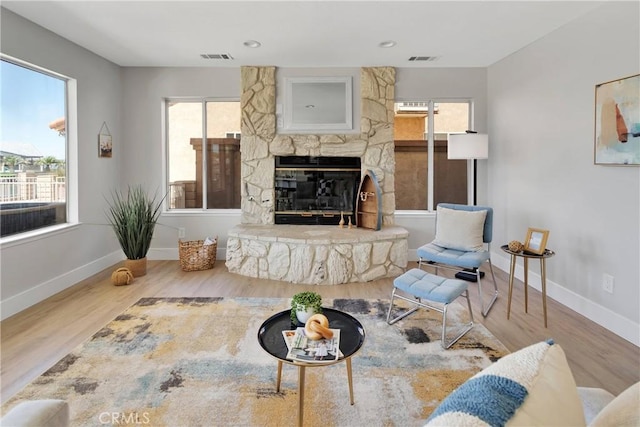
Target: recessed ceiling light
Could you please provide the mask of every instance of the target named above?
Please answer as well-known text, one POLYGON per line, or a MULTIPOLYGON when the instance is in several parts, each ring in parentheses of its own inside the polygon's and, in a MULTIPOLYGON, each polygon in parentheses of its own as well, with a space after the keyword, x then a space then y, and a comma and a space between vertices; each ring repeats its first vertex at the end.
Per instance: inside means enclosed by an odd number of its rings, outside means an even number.
POLYGON ((251 48, 257 48, 261 46, 261 43, 257 41, 253 40, 248 40, 243 43, 244 45, 245 46, 251 48))
POLYGON ((386 40, 388 41, 384 41, 379 44, 379 47, 384 48, 390 48, 396 46, 397 43, 395 41, 391 40, 386 40))

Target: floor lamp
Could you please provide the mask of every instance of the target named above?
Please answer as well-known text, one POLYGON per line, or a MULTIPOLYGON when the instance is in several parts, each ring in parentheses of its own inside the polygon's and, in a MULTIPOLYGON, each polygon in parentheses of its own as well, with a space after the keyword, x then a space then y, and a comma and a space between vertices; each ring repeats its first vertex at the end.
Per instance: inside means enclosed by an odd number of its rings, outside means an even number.
MULTIPOLYGON (((473 205, 477 205, 477 159, 488 159, 488 135, 466 130, 465 134, 450 134, 448 139, 447 154, 448 159, 460 159, 473 160, 473 205)), ((474 270, 466 269, 455 274, 456 278, 475 282, 477 280, 474 270)), ((480 277, 484 277, 484 272, 480 271, 480 277)))
POLYGON ((477 159, 488 159, 488 134, 481 134, 471 131, 467 131, 463 134, 449 134, 447 153, 447 159, 474 159, 473 168, 473 204, 477 205, 477 159))

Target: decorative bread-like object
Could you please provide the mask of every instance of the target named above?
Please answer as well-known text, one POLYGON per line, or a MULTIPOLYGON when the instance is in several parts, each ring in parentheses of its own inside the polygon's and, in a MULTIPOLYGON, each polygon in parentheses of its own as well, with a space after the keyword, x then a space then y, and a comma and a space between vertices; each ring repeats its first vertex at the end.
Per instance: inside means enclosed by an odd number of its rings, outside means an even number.
POLYGON ((333 332, 329 328, 329 322, 326 316, 319 314, 313 314, 308 320, 305 325, 305 332, 308 337, 313 340, 326 339, 331 339, 333 336, 333 332))
POLYGON ((513 240, 508 243, 508 249, 513 252, 519 252, 523 250, 524 246, 521 242, 513 240))
POLYGON ((117 286, 130 284, 134 277, 130 269, 123 267, 114 271, 111 276, 112 283, 117 286))

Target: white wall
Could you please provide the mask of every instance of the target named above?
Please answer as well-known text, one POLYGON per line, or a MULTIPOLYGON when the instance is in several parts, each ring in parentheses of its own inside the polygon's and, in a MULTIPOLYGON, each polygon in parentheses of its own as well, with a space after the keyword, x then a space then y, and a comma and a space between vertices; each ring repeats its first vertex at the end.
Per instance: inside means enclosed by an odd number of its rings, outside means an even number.
MULTIPOLYGON (((490 154, 488 180, 489 202, 497 211, 498 220, 494 227, 494 238, 498 243, 524 239, 528 226, 551 230, 548 245, 558 254, 546 262, 550 296, 639 345, 640 337, 640 167, 619 167, 594 165, 594 96, 596 84, 640 73, 640 3, 612 1, 488 68, 490 154), (602 290, 602 273, 615 276, 615 288, 612 296, 602 290)), ((509 263, 496 245, 494 257, 504 270, 509 263)), ((537 275, 540 267, 530 262, 530 270, 537 275)))
POLYGON ((69 172, 75 174, 78 185, 79 201, 78 212, 80 224, 16 243, 3 244, 1 250, 1 317, 5 318, 111 265, 120 259, 119 247, 111 229, 107 226, 93 224, 105 224, 103 195, 108 195, 111 189, 118 185, 124 151, 122 142, 121 111, 121 83, 119 67, 2 8, 1 13, 1 36, 3 53, 75 79, 77 84, 77 105, 78 129, 68 129, 69 138, 77 138, 78 170, 69 172), (114 143, 113 159, 97 158, 98 134, 104 120, 108 124, 114 143))

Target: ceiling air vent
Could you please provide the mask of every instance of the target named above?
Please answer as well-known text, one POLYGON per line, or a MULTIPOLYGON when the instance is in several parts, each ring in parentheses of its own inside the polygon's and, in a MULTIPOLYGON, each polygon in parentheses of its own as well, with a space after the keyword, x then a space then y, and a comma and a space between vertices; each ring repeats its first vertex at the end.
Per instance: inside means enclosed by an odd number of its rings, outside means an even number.
POLYGON ((229 54, 201 54, 200 56, 204 59, 214 59, 229 60, 233 60, 233 57, 229 54))
POLYGON ((438 59, 438 57, 434 56, 413 56, 409 58, 409 61, 429 61, 434 61, 438 59))

